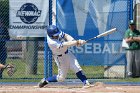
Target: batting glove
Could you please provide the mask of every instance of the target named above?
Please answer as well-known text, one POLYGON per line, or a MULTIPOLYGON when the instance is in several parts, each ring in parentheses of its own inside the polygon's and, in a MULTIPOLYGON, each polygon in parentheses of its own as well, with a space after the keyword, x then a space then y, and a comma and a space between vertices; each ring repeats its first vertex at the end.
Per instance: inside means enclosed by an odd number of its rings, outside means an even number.
POLYGON ((78 47, 83 45, 87 42, 84 40, 79 39, 78 41, 77 39, 77 45, 78 47))

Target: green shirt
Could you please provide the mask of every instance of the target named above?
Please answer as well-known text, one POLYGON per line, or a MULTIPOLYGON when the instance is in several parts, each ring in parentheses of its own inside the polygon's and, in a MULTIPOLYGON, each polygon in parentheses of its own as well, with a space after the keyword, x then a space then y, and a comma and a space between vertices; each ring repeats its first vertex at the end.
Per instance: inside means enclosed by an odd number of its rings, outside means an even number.
MULTIPOLYGON (((134 31, 131 31, 131 29, 128 29, 125 33, 125 38, 133 37, 137 37, 140 36, 140 32, 139 31, 135 29, 134 31)), ((129 43, 129 48, 125 50, 136 50, 140 49, 140 43, 136 41, 132 42, 129 43)))

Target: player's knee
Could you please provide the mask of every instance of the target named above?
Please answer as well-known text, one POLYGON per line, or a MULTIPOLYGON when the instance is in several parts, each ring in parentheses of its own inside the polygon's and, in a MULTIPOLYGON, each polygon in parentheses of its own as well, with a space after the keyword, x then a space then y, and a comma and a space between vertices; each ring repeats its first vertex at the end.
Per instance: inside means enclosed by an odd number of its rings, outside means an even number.
POLYGON ((62 82, 66 79, 65 78, 64 76, 58 76, 58 82, 62 82))

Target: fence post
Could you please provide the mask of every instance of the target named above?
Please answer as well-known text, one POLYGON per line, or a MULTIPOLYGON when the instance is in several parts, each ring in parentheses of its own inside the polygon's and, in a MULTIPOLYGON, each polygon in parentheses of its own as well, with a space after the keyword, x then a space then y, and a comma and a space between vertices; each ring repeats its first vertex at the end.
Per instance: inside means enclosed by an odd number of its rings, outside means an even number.
MULTIPOLYGON (((49 76, 52 76, 52 53, 51 50, 49 49, 48 53, 49 52, 49 76)), ((52 3, 53 1, 52 0, 49 0, 49 25, 52 25, 52 3)), ((54 0, 54 1, 56 1, 54 0)))
POLYGON ((48 51, 47 38, 45 36, 44 45, 44 78, 47 78, 48 76, 48 51))
POLYGON ((26 52, 26 74, 37 74, 37 70, 38 56, 38 41, 34 38, 27 38, 26 49, 27 47, 26 52))
POLYGON ((130 0, 130 6, 129 10, 130 10, 129 16, 129 20, 133 20, 133 0, 130 0))
MULTIPOLYGON (((48 76, 52 76, 52 53, 49 48, 47 43, 47 39, 45 36, 44 45, 45 46, 44 49, 45 47, 44 52, 44 78, 47 78, 48 76)), ((52 0, 49 0, 49 25, 52 25, 52 0)))

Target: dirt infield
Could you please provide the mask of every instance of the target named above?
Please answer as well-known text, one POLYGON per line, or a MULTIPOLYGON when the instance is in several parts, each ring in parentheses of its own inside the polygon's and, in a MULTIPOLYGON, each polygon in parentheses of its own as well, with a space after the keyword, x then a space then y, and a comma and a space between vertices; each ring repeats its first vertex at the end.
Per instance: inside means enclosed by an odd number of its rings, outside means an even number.
POLYGON ((31 85, 26 86, 24 85, 16 86, 18 85, 4 85, 0 86, 0 93, 140 93, 140 86, 130 86, 116 85, 104 84, 100 82, 96 82, 95 84, 88 88, 82 88, 82 86, 80 85, 75 85, 77 86, 73 85, 50 85, 52 84, 45 86, 47 87, 41 88, 39 88, 35 86, 31 85))

